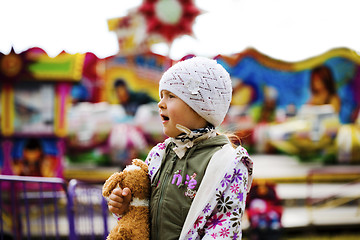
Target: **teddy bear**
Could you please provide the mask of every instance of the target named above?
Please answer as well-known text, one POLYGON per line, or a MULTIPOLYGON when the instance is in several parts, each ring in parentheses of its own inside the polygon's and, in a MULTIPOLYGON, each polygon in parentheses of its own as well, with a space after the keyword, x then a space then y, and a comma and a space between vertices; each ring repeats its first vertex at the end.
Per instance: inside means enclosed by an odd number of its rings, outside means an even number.
POLYGON ((102 194, 105 198, 108 198, 113 190, 117 187, 123 188, 127 187, 131 190, 132 198, 129 206, 129 210, 120 218, 118 219, 117 223, 110 232, 106 240, 113 240, 117 239, 128 240, 142 240, 149 239, 150 232, 149 211, 150 180, 148 173, 148 166, 141 159, 133 159, 132 164, 127 166, 122 172, 116 172, 109 177, 103 185, 102 194))

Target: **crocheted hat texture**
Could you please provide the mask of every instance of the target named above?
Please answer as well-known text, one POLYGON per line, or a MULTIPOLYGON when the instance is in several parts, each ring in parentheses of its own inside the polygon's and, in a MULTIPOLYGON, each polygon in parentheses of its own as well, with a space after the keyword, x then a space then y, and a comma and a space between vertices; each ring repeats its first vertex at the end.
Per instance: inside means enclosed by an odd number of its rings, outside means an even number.
POLYGON ((193 58, 178 62, 166 71, 161 78, 159 85, 159 94, 163 89, 171 92, 181 99, 203 118, 217 128, 223 121, 229 108, 232 96, 232 85, 229 73, 219 64, 214 60, 203 57, 193 57, 193 58))

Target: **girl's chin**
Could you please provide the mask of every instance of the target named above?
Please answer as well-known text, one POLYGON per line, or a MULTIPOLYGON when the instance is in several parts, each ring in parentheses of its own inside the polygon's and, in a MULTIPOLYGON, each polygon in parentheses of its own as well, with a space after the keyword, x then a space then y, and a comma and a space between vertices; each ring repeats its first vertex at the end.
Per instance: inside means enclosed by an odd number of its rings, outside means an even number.
POLYGON ((164 128, 163 127, 163 131, 166 136, 174 138, 178 136, 181 132, 179 131, 169 131, 168 129, 164 128))

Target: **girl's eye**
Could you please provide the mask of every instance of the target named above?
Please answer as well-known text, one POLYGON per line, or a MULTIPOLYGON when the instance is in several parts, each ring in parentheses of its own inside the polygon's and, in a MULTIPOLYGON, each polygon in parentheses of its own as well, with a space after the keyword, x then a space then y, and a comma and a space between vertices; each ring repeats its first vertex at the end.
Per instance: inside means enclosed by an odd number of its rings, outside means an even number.
POLYGON ((172 94, 169 94, 169 98, 175 98, 176 96, 172 94))

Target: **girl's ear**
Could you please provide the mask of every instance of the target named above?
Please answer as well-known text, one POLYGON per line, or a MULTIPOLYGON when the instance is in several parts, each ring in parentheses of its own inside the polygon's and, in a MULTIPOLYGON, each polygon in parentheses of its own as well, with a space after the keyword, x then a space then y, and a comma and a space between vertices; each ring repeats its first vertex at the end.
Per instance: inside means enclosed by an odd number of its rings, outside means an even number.
POLYGON ((138 166, 147 173, 148 171, 148 165, 143 161, 139 159, 133 159, 132 162, 132 164, 138 166))

